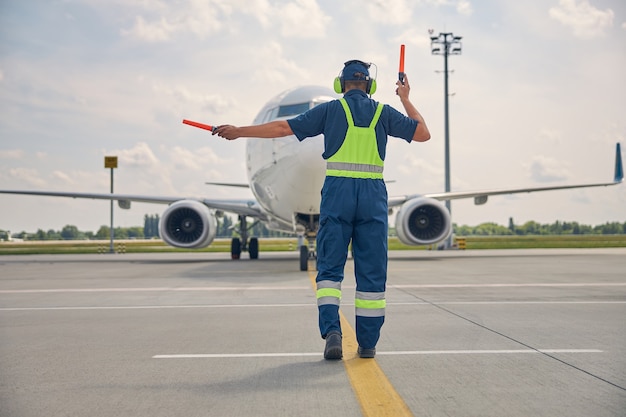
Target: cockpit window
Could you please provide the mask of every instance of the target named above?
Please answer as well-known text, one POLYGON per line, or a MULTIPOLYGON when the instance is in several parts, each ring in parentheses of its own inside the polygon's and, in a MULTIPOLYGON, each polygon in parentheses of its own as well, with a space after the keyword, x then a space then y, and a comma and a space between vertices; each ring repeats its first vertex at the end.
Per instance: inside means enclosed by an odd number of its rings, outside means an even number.
POLYGON ((293 116, 298 115, 307 111, 310 107, 310 103, 306 102, 308 103, 303 103, 287 105, 282 105, 279 107, 277 117, 282 117, 293 116))

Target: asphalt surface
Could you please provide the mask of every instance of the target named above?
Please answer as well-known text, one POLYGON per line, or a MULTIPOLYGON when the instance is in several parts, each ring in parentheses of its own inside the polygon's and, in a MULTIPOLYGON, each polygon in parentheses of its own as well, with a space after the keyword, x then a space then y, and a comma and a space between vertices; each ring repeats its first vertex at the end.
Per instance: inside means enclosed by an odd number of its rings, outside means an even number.
MULTIPOLYGON (((318 335, 316 301, 311 281, 315 272, 299 272, 298 253, 261 253, 260 259, 231 261, 228 254, 202 253, 0 256, 0 416, 387 416, 395 403, 404 403, 407 416, 626 416, 626 249, 590 250, 523 250, 435 252, 404 251, 390 252, 387 317, 375 360, 356 359, 349 343, 349 328, 344 326, 344 361, 323 361, 323 342, 318 335), (374 385, 386 378, 392 400, 377 400, 381 390, 374 385), (354 372, 376 366, 382 374, 369 378, 354 372)), ((354 303, 353 265, 351 259, 346 266, 342 312, 353 327, 354 303)))

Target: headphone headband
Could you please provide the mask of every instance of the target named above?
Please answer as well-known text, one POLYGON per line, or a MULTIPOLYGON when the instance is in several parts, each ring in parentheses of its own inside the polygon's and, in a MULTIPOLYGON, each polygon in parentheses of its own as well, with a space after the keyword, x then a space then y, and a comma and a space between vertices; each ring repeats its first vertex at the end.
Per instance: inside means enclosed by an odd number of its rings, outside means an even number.
POLYGON ((366 93, 372 95, 376 90, 376 80, 370 76, 369 69, 372 64, 359 60, 350 60, 344 63, 344 67, 337 78, 335 78, 334 85, 334 89, 337 94, 345 93, 345 81, 366 82, 367 84, 366 89, 366 93))

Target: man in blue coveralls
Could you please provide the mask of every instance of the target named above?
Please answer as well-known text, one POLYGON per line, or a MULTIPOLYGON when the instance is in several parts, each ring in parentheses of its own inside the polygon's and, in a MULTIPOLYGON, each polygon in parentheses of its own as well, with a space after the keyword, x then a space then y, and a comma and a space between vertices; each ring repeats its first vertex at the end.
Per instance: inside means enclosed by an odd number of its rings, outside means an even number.
POLYGON ((355 306, 358 353, 361 358, 373 358, 384 320, 386 301, 388 210, 387 192, 382 173, 386 150, 387 136, 399 137, 408 141, 424 142, 430 139, 430 133, 421 115, 409 99, 410 86, 406 77, 397 83, 397 93, 408 117, 388 105, 381 104, 367 97, 375 92, 377 81, 369 76, 369 64, 356 60, 345 62, 341 75, 335 79, 335 92, 344 94, 343 98, 321 104, 292 119, 251 126, 239 127, 228 125, 219 126, 213 133, 230 140, 242 137, 271 138, 295 135, 299 140, 324 134, 324 149, 323 158, 327 160, 326 178, 323 186, 320 210, 320 225, 317 237, 317 293, 320 333, 326 341, 324 359, 342 359, 342 337, 339 312, 342 280, 350 242, 353 250, 356 284, 355 306))

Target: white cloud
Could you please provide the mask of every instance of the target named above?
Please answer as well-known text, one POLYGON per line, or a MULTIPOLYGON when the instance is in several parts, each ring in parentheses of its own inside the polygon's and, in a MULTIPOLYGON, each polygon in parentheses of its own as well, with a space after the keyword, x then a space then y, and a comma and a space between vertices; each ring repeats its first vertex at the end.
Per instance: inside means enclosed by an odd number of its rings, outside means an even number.
POLYGON ((613 23, 614 13, 610 8, 602 11, 592 6, 587 0, 583 0, 579 2, 576 0, 559 0, 559 6, 550 8, 549 13, 551 18, 572 29, 575 36, 584 39, 590 39, 605 35, 606 29, 611 27, 613 23))
POLYGON ((23 158, 24 154, 23 150, 17 149, 13 149, 15 150, 0 150, 0 159, 7 159, 18 160, 23 158))
POLYGON ((254 80, 273 83, 285 83, 289 75, 298 79, 307 79, 310 74, 305 70, 301 68, 293 61, 284 57, 283 47, 277 42, 269 42, 266 46, 257 52, 257 60, 262 65, 255 69, 251 75, 254 80))
POLYGON ((0 81, 1 83, 4 79, 4 74, 2 70, 0 68, 0 81))
POLYGON ((211 35, 223 30, 235 30, 241 23, 241 16, 246 15, 252 17, 268 30, 274 31, 278 25, 282 36, 292 38, 323 38, 326 34, 326 28, 332 19, 321 9, 316 0, 299 0, 291 1, 286 4, 272 4, 266 0, 233 0, 229 2, 218 0, 207 1, 195 0, 189 0, 178 3, 158 3, 158 7, 152 7, 151 3, 128 5, 129 7, 140 6, 143 10, 135 19, 131 28, 121 30, 121 35, 149 42, 169 42, 175 35, 189 33, 201 39, 205 39, 211 35))
POLYGON ((212 114, 220 114, 235 104, 233 100, 219 95, 198 93, 180 85, 172 86, 160 81, 154 81, 151 88, 157 93, 166 96, 169 101, 172 97, 179 106, 191 105, 195 109, 205 110, 212 114))
POLYGON ((141 16, 137 16, 133 27, 129 30, 123 30, 120 32, 124 35, 129 36, 150 42, 157 42, 169 40, 172 33, 176 30, 175 26, 169 23, 163 18, 155 22, 149 23, 141 16))
POLYGON ((139 15, 135 18, 134 25, 129 29, 122 29, 120 34, 148 42, 162 42, 171 40, 172 36, 177 33, 190 33, 202 39, 222 28, 223 15, 232 11, 232 7, 219 1, 207 1, 189 0, 185 2, 179 3, 144 2, 138 5, 143 7, 146 14, 152 15, 157 14, 157 16, 146 17, 139 15))
POLYGON ((547 182, 562 181, 571 177, 570 173, 564 165, 567 165, 565 163, 543 155, 537 155, 532 158, 532 162, 525 167, 530 170, 530 176, 533 181, 543 183, 547 182))
POLYGON ((561 142, 563 132, 557 129, 544 128, 539 131, 539 138, 540 142, 544 143, 547 141, 557 144, 561 142))
POLYGON ((367 2, 367 10, 370 18, 379 22, 394 25, 407 23, 411 18, 410 8, 408 5, 406 0, 376 0, 367 2))
POLYGON ((211 148, 207 147, 196 149, 191 149, 175 146, 171 151, 171 157, 177 169, 190 170, 204 173, 207 166, 211 166, 222 165, 226 166, 230 165, 228 162, 220 158, 211 148))
POLYGON ((439 7, 443 6, 448 7, 452 6, 456 8, 456 11, 460 14, 467 16, 473 14, 473 9, 471 4, 469 0, 425 0, 425 3, 439 7))
POLYGON ((147 143, 141 142, 132 147, 134 148, 113 151, 106 153, 109 155, 117 155, 121 164, 133 167, 154 167, 160 162, 147 143))
POLYGON ((277 21, 281 23, 281 34, 286 37, 305 38, 324 38, 326 35, 326 28, 332 19, 321 10, 316 0, 299 0, 291 2, 284 6, 275 7, 276 16, 271 19, 271 22, 277 21))
POLYGON ((11 179, 19 181, 35 187, 42 187, 46 186, 46 181, 40 177, 38 170, 33 168, 13 168, 8 170, 8 174, 11 179))
POLYGON ((467 16, 472 15, 473 11, 471 3, 467 0, 459 0, 456 7, 458 13, 467 16))
POLYGON ((392 39, 395 43, 400 44, 406 43, 408 45, 414 45, 421 49, 429 50, 428 51, 430 54, 430 49, 431 41, 428 33, 421 28, 412 27, 407 30, 403 32, 398 36, 392 39))
POLYGON ((71 175, 61 171, 56 170, 52 172, 52 176, 56 179, 59 180, 64 183, 72 185, 76 183, 75 179, 78 178, 74 175, 71 175))

